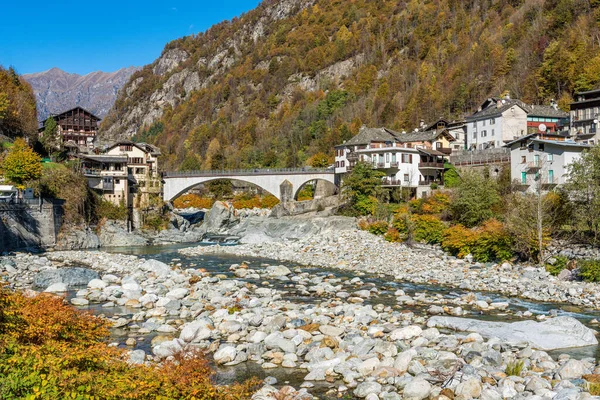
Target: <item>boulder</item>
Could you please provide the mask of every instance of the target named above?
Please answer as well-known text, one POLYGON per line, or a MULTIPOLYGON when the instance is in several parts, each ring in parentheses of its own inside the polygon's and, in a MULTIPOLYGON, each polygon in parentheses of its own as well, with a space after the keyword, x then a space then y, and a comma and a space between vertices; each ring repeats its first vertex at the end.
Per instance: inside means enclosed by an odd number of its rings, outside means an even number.
POLYGON ((286 267, 282 265, 278 265, 276 266, 268 266, 266 269, 267 274, 270 276, 275 277, 286 276, 291 274, 292 272, 286 267))
POLYGON ((160 261, 153 259, 148 259, 141 265, 141 269, 149 272, 154 274, 158 276, 165 276, 171 274, 171 268, 166 264, 160 261))
POLYGON ((402 340, 411 339, 420 335, 422 331, 421 327, 414 325, 396 329, 391 332, 390 335, 391 340, 402 340))
POLYGON ((377 382, 372 382, 366 381, 368 382, 363 382, 359 384, 353 392, 356 397, 361 398, 366 398, 369 394, 373 393, 378 394, 382 391, 382 385, 377 382))
POLYGON ((235 359, 237 352, 236 348, 232 346, 223 346, 225 347, 221 347, 218 351, 214 353, 214 361, 218 364, 224 364, 232 361, 235 359))
POLYGON ((219 233, 223 232, 228 228, 238 223, 240 219, 235 215, 235 211, 231 205, 221 201, 216 201, 205 216, 205 220, 203 226, 203 231, 211 233, 219 233))
POLYGON ((414 379, 405 386, 403 394, 403 398, 408 399, 420 400, 424 399, 428 397, 432 387, 430 383, 423 379, 414 379))
POLYGON ((33 282, 34 287, 42 288, 46 288, 52 284, 62 282, 69 288, 81 286, 86 286, 92 279, 99 279, 98 273, 90 269, 77 267, 72 268, 67 268, 49 269, 38 272, 36 275, 33 282))
POLYGON ((487 338, 496 337, 509 344, 526 343, 533 348, 541 350, 550 350, 594 345, 598 343, 593 330, 586 327, 573 317, 563 316, 550 319, 543 322, 530 321, 522 321, 511 323, 483 321, 465 318, 435 316, 430 318, 427 324, 429 327, 446 328, 467 332, 476 332, 487 338))
POLYGON ((101 246, 106 247, 140 246, 146 246, 149 242, 147 239, 132 232, 128 232, 123 223, 124 222, 108 220, 102 227, 98 236, 100 241, 101 246))
POLYGON ((61 282, 57 282, 52 284, 46 288, 44 292, 51 293, 60 293, 67 292, 68 288, 65 284, 61 282))

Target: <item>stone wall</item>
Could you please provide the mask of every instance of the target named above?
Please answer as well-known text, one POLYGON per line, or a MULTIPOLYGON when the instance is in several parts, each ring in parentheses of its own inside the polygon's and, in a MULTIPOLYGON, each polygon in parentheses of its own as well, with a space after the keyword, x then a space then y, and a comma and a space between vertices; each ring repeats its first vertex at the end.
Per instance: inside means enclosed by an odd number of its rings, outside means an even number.
POLYGON ((41 205, 37 204, 20 204, 14 205, 0 204, 0 252, 4 252, 25 249, 44 249, 52 247, 56 244, 57 235, 60 230, 62 224, 63 210, 62 206, 63 202, 59 200, 54 200, 44 199, 41 205))

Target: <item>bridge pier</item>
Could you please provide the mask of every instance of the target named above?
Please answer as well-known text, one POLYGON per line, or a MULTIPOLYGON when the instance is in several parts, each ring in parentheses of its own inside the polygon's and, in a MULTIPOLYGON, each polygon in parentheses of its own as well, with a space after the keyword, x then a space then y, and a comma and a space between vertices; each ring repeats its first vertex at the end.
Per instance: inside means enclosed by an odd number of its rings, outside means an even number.
POLYGON ((280 202, 283 203, 287 203, 291 201, 294 201, 294 190, 293 185, 290 181, 286 179, 280 185, 280 202))

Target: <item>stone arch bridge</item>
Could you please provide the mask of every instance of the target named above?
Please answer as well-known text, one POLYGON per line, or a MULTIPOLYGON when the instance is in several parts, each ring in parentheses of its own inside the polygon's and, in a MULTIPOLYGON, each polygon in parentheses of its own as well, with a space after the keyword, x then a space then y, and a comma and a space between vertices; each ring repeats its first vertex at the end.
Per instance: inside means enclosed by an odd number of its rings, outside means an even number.
POLYGON ((303 169, 263 169, 241 170, 224 170, 169 172, 163 173, 163 201, 171 201, 195 186, 207 182, 220 179, 227 179, 243 181, 253 184, 269 192, 283 202, 293 201, 301 187, 311 181, 325 181, 337 187, 337 183, 333 169, 301 168, 303 169))

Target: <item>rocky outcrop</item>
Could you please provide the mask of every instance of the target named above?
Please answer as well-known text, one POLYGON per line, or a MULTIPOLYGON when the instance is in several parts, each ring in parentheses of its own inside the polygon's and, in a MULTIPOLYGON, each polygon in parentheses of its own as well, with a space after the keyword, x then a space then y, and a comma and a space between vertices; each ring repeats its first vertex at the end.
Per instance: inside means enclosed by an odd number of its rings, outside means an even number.
POLYGON ((94 279, 98 279, 99 277, 98 272, 85 268, 74 267, 76 268, 66 268, 46 269, 39 272, 35 275, 33 282, 33 286, 39 288, 46 288, 53 284, 59 283, 63 283, 67 288, 71 288, 80 286, 84 286, 94 279))
POLYGON ((119 91, 127 82, 133 73, 139 69, 135 66, 108 73, 100 71, 93 72, 85 75, 80 75, 63 71, 58 68, 54 68, 43 72, 23 75, 24 79, 30 83, 36 96, 38 115, 39 120, 45 119, 51 114, 57 114, 77 106, 83 107, 101 118, 105 116, 114 104, 119 91))
POLYGON ((88 249, 98 248, 101 244, 98 235, 90 228, 84 228, 80 229, 72 229, 64 230, 59 234, 55 248, 57 250, 65 250, 88 249))
POLYGON ((112 247, 135 246, 143 246, 149 244, 149 240, 133 232, 128 232, 124 222, 108 221, 99 229, 99 234, 98 236, 102 247, 112 247))
MULTIPOLYGON (((157 78, 160 83, 152 85, 157 89, 150 93, 144 93, 141 100, 118 111, 118 118, 111 118, 110 123, 103 127, 101 142, 121 138, 128 138, 135 134, 143 126, 149 127, 160 118, 167 106, 173 107, 188 99, 192 92, 208 87, 220 77, 224 76, 229 70, 245 60, 242 49, 251 47, 267 33, 267 28, 275 21, 287 18, 314 4, 314 0, 280 0, 276 2, 266 3, 251 11, 253 15, 243 26, 235 28, 218 46, 214 46, 214 38, 204 46, 198 45, 200 56, 196 55, 198 61, 192 64, 187 61, 195 56, 176 46, 169 45, 157 60, 148 67, 148 71, 157 78)), ((126 84, 122 96, 133 97, 145 78, 139 77, 126 84)), ((205 37, 212 37, 211 33, 207 33, 205 37)))
POLYGON ((322 198, 306 201, 296 201, 277 204, 273 209, 270 215, 273 218, 280 218, 286 216, 291 216, 307 214, 310 215, 327 216, 334 215, 335 212, 341 204, 340 196, 330 196, 322 198))
POLYGON ((574 318, 565 316, 553 318, 544 322, 522 321, 511 323, 493 322, 464 318, 435 316, 429 319, 427 327, 447 328, 459 331, 477 333, 486 338, 496 337, 507 343, 515 344, 522 343, 527 343, 533 348, 541 350, 551 350, 575 347, 580 347, 599 344, 593 331, 586 327, 574 318))
POLYGON ((224 233, 239 222, 239 217, 236 216, 235 210, 232 205, 217 200, 206 215, 204 220, 203 229, 205 232, 216 233, 224 233))
POLYGON ((356 225, 356 219, 348 217, 325 217, 297 216, 295 217, 269 218, 253 217, 248 218, 238 225, 228 230, 228 234, 242 236, 241 243, 258 243, 283 240, 297 240, 311 237, 315 235, 336 232, 342 232, 355 229, 356 225))

